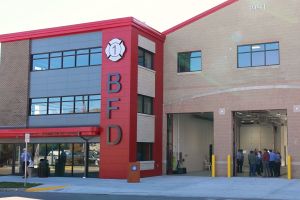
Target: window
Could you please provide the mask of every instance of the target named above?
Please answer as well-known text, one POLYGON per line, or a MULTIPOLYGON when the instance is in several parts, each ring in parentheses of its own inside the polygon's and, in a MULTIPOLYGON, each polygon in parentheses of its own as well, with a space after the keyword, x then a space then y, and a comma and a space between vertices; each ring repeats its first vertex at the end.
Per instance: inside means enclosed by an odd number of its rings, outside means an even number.
POLYGON ((81 67, 100 65, 102 64, 102 48, 100 47, 95 47, 97 48, 84 49, 70 50, 66 51, 54 52, 39 54, 33 54, 32 57, 32 70, 35 71, 58 69, 64 68, 81 67))
POLYGON ((42 115, 47 114, 47 98, 40 98, 38 99, 32 99, 31 102, 31 115, 42 115))
POLYGON ((201 59, 202 61, 202 55, 201 51, 196 51, 192 52, 186 52, 178 53, 178 72, 192 72, 201 71, 202 69, 202 64, 201 59))
POLYGON ((238 68, 255 67, 262 66, 279 65, 279 42, 275 42, 271 43, 266 43, 258 44, 244 45, 238 46, 238 68))
POLYGON ((153 98, 148 96, 140 95, 138 95, 138 113, 149 114, 149 115, 153 115, 153 98))
POLYGON ((101 95, 81 95, 79 96, 75 96, 57 97, 39 98, 35 98, 31 99, 30 114, 31 115, 55 115, 62 114, 85 113, 93 113, 100 112, 101 103, 101 95))
POLYGON ((153 160, 153 143, 137 142, 137 161, 148 161, 153 160))
POLYGON ((153 69, 153 53, 144 49, 139 47, 138 50, 138 65, 142 66, 146 68, 153 69))

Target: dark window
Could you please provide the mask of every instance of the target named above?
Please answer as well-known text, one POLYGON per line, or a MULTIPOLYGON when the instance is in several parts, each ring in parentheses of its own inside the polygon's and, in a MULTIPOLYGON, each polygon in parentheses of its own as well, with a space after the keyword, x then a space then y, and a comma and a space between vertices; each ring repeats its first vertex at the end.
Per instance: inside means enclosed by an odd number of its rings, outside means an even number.
POLYGON ((137 161, 148 161, 153 160, 153 143, 137 142, 137 161))
POLYGON ((238 66, 239 68, 252 67, 264 66, 275 65, 279 65, 279 42, 275 42, 273 43, 269 43, 255 44, 238 46, 238 66))
POLYGON ((142 95, 138 95, 138 113, 149 114, 149 115, 153 115, 153 97, 146 96, 142 95))
POLYGON ((154 55, 153 53, 142 48, 138 48, 138 65, 142 66, 146 68, 153 69, 153 55, 154 55))
POLYGON ((32 55, 32 71, 36 71, 66 68, 79 67, 92 66, 97 65, 101 65, 102 63, 102 50, 101 46, 96 48, 84 49, 70 50, 66 51, 54 52, 40 54, 36 54, 32 55))
POLYGON ((178 53, 178 72, 190 72, 201 71, 202 69, 202 55, 201 51, 195 51, 193 52, 186 52, 178 53))
POLYGON ((31 115, 48 115, 61 114, 84 113, 91 113, 100 112, 101 102, 101 95, 83 95, 79 96, 73 96, 59 97, 37 98, 31 99, 30 114, 31 115))

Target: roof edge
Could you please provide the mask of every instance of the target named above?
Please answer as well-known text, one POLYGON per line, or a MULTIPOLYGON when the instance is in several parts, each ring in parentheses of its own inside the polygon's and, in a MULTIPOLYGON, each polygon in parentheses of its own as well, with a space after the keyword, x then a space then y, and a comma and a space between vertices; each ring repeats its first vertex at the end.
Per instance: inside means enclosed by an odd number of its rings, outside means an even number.
POLYGON ((167 35, 180 29, 198 20, 203 18, 220 10, 238 1, 239 0, 228 0, 212 8, 189 19, 166 30, 162 32, 163 34, 167 35))
POLYGON ((0 35, 0 42, 10 42, 22 40, 33 39, 37 39, 50 37, 54 37, 72 34, 76 34, 88 32, 99 31, 109 28, 112 28, 126 26, 135 26, 164 41, 164 36, 163 34, 148 26, 139 21, 132 17, 126 17, 124 18, 119 18, 107 20, 92 22, 70 25, 35 30, 20 32, 5 34, 0 35))

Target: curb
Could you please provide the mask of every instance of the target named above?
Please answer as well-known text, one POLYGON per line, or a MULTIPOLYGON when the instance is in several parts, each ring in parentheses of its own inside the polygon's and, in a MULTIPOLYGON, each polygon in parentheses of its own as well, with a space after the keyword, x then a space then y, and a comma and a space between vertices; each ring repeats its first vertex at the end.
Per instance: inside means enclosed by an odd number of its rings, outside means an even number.
POLYGON ((51 186, 49 187, 45 187, 33 188, 29 188, 24 191, 28 192, 36 192, 47 191, 61 189, 65 188, 67 186, 51 186))

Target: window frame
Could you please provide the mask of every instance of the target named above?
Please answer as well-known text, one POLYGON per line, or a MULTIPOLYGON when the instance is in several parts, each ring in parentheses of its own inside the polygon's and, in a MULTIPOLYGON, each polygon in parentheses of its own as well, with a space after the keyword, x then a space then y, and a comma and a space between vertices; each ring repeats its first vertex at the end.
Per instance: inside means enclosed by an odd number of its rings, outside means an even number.
POLYGON ((154 98, 149 96, 138 94, 137 100, 138 98, 137 107, 137 113, 150 115, 154 115, 154 98), (145 110, 146 110, 145 107, 145 98, 150 99, 151 101, 151 111, 150 113, 146 113, 145 110), (143 99, 142 100, 142 110, 140 113, 139 106, 139 98, 143 99))
POLYGON ((177 55, 177 73, 194 73, 201 72, 203 68, 202 61, 202 56, 203 58, 202 54, 203 55, 201 50, 192 50, 194 51, 190 51, 178 52, 177 55), (191 58, 200 58, 200 70, 191 71, 191 64, 189 67, 189 71, 180 71, 180 62, 179 60, 180 54, 186 54, 190 53, 188 54, 192 55, 192 53, 195 53, 198 52, 200 53, 200 56, 198 57, 194 57, 190 56, 189 58, 191 61, 191 58))
POLYGON ((145 68, 152 70, 154 70, 154 57, 155 53, 152 52, 141 47, 138 47, 138 65, 145 68), (146 63, 145 59, 146 61, 145 57, 146 59, 145 53, 147 53, 151 55, 151 65, 150 67, 146 66, 146 64, 144 63, 146 63), (143 57, 142 55, 143 61, 142 66, 139 62, 139 56, 140 58, 139 53, 140 49, 143 53, 143 57))
POLYGON ((58 96, 44 97, 30 98, 29 101, 29 116, 37 116, 56 115, 61 115, 80 114, 85 114, 100 113, 101 111, 101 94, 87 94, 85 95, 78 95, 58 96), (41 103, 46 103, 46 114, 32 114, 32 106, 38 103, 33 103, 32 101, 39 99, 45 99, 47 100, 41 103), (87 100, 82 100, 87 102, 87 110, 84 112, 76 112, 76 97, 83 97, 87 96, 87 100), (99 100, 100 102, 100 106, 99 111, 95 112, 90 112, 89 110, 90 100, 90 96, 97 96, 95 95, 100 95, 98 100, 93 99, 93 101, 95 101, 99 100), (55 102, 55 103, 59 102, 59 104, 60 108, 59 113, 51 114, 49 112, 49 105, 54 102, 51 102, 48 100, 51 98, 60 98, 60 101, 55 102), (73 104, 73 108, 71 113, 64 113, 62 112, 63 108, 63 102, 70 102, 73 104), (65 101, 61 100, 65 97, 69 97, 73 98, 73 101, 69 100, 70 101, 65 101))
POLYGON ((275 41, 273 42, 257 43, 249 44, 237 45, 237 68, 241 69, 245 68, 262 67, 266 67, 280 65, 280 43, 279 41, 275 41), (255 52, 263 52, 264 54, 264 64, 262 65, 253 65, 253 53, 257 53, 255 52), (278 64, 267 64, 267 52, 278 52, 278 64), (239 55, 241 55, 242 54, 250 54, 250 66, 246 66, 240 67, 239 62, 239 55), (267 50, 266 46, 269 44, 278 44, 278 49, 272 49, 267 50), (264 49, 259 51, 253 51, 252 46, 263 45, 264 47, 264 49), (250 46, 250 51, 244 52, 239 52, 239 47, 244 47, 246 46, 250 46))
POLYGON ((94 47, 75 49, 70 49, 61 51, 45 52, 41 53, 31 54, 30 59, 31 57, 31 65, 30 70, 31 72, 35 72, 51 70, 65 69, 74 68, 88 67, 95 66, 102 66, 102 58, 101 58, 103 51, 102 46, 96 46, 98 47, 94 47), (33 64, 34 60, 42 60, 42 59, 46 60, 47 59, 48 61, 47 68, 46 68, 43 70, 35 70, 33 64), (78 66, 77 63, 77 56, 88 55, 88 64, 86 65, 78 66), (70 67, 64 67, 64 58, 66 57, 74 57, 74 66, 70 67), (60 67, 58 68, 50 68, 51 64, 51 58, 57 58, 61 58, 60 67), (91 56, 96 54, 100 54, 100 64, 91 64, 91 56), (41 55, 43 54, 47 55, 47 58, 38 58, 34 58, 34 56, 41 55), (64 55, 64 53, 68 52, 72 52, 70 51, 74 51, 74 54, 72 55, 64 55), (51 54, 56 54, 54 53, 59 53, 62 55, 58 56, 53 56, 51 57, 51 54), (88 52, 86 53, 78 53, 78 51, 82 51, 83 50, 88 50, 88 52), (100 49, 100 51, 94 52, 91 51, 94 49, 100 49))

